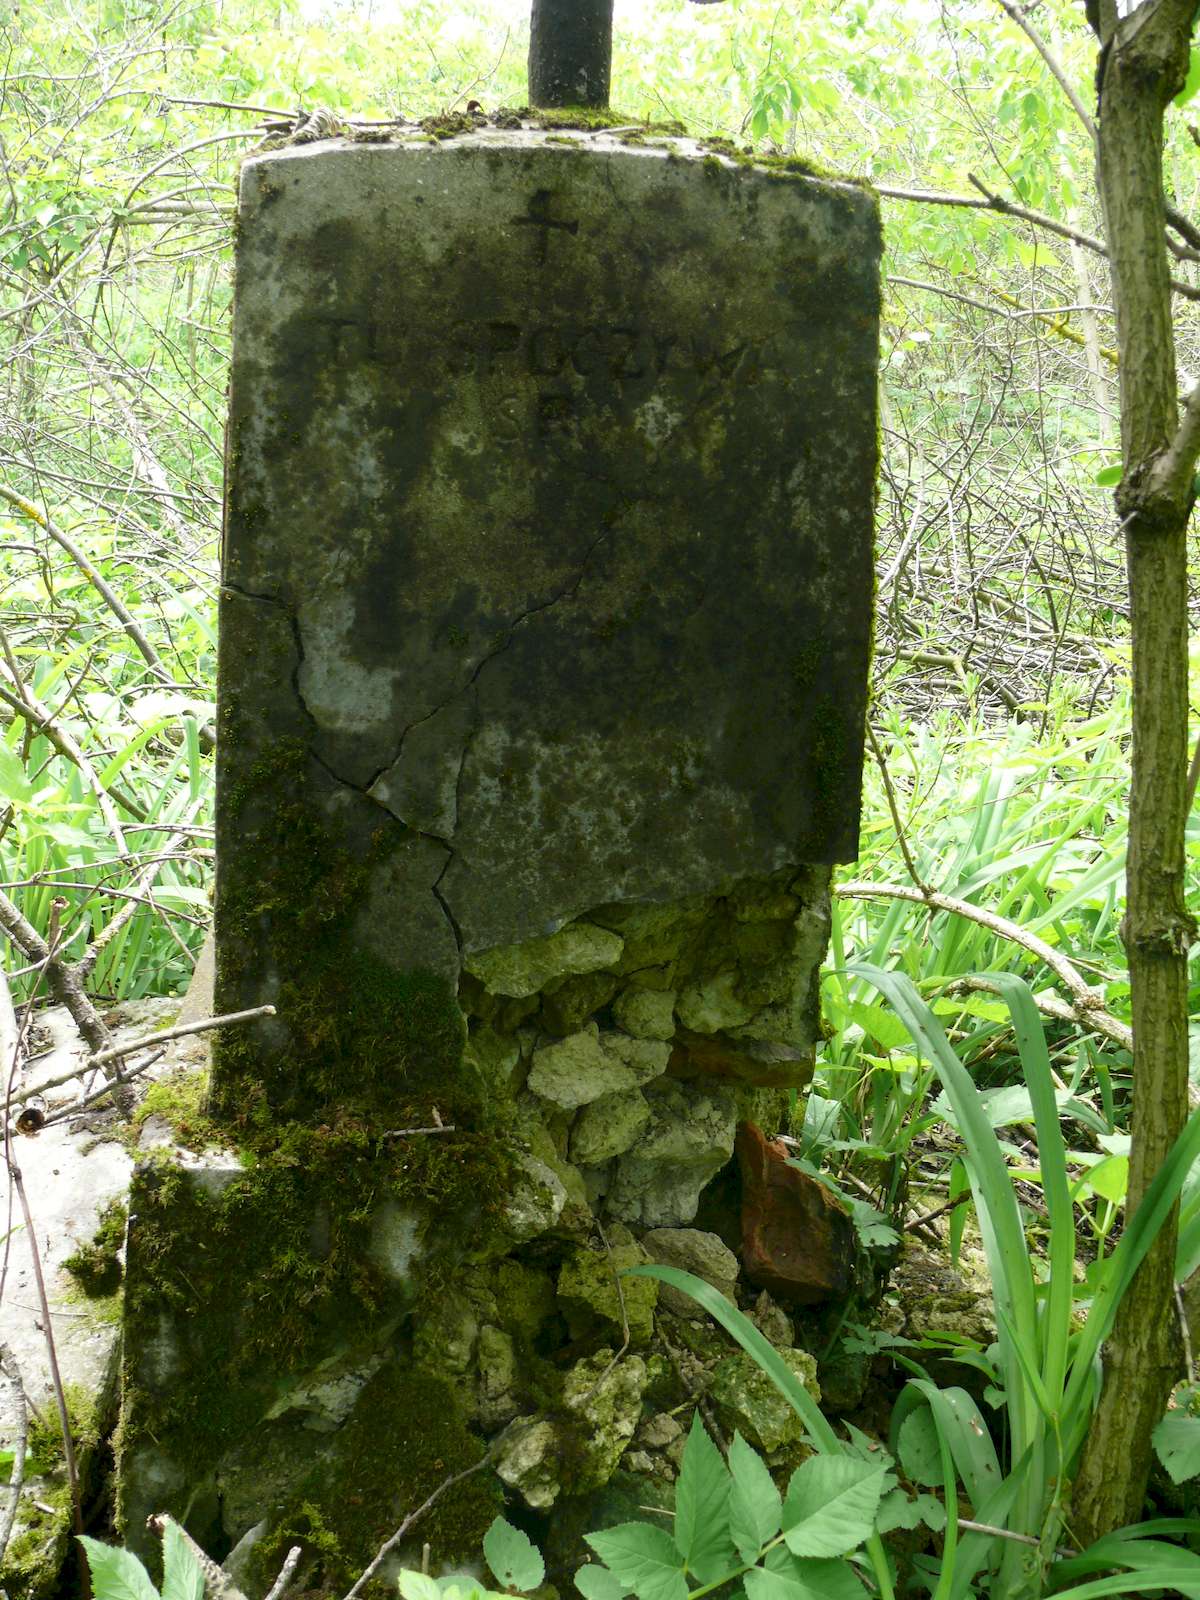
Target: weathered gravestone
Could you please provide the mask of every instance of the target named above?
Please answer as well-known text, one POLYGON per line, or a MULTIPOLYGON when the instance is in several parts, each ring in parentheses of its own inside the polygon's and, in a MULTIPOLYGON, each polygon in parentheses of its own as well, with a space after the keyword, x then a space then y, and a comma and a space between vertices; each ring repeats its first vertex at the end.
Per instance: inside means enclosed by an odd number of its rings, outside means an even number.
MULTIPOLYGON (((554 133, 510 124, 447 140, 325 141, 250 158, 241 182, 221 624, 216 1007, 275 1004, 277 1016, 217 1042, 211 1113, 242 1153, 194 1170, 159 1162, 134 1187, 121 1474, 126 1535, 152 1510, 179 1515, 258 1592, 299 1535, 332 1593, 423 1496, 508 1428, 494 1465, 446 1496, 416 1531, 443 1561, 472 1556, 502 1490, 533 1512, 579 1505, 608 1482, 631 1441, 642 1475, 671 1477, 666 1418, 679 1379, 653 1328, 654 1283, 612 1275, 655 1250, 735 1293, 737 1225, 719 1201, 739 1119, 777 1130, 787 1094, 811 1075, 831 862, 855 855, 871 607, 879 225, 868 193, 785 165, 771 170, 681 140, 554 133)), ((739 1402, 739 1359, 709 1345, 728 1370, 712 1389, 739 1402)))

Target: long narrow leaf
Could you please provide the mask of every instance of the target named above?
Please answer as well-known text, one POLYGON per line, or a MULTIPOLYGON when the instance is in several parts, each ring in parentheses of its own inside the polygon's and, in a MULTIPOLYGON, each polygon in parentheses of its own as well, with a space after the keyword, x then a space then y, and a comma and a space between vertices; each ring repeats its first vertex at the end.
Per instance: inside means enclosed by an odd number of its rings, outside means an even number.
POLYGON ((946 1091, 966 1145, 965 1161, 972 1188, 998 1310, 1002 1308, 1009 1327, 1000 1331, 1001 1354, 1007 1370, 1010 1424, 1013 1430, 1013 1453, 1020 1457, 1029 1442, 1033 1407, 1011 1342, 1015 1337, 1028 1348, 1036 1348, 1037 1324, 1035 1293, 1016 1196, 996 1137, 984 1113, 971 1077, 952 1051, 939 1022, 906 976, 855 963, 848 970, 867 979, 887 996, 931 1062, 946 1091))

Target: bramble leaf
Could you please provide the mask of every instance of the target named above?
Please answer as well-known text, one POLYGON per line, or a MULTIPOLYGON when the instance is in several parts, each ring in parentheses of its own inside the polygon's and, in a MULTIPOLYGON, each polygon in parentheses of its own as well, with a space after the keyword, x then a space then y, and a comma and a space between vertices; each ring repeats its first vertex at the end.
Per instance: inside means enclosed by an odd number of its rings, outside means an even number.
POLYGON ((93 1582, 93 1590, 99 1600, 159 1600, 158 1592, 140 1560, 131 1552, 119 1547, 109 1546, 87 1535, 78 1535, 79 1542, 84 1548, 93 1582))
POLYGON ((694 1416, 681 1464, 675 1499, 674 1542, 685 1566, 702 1584, 712 1582, 728 1573, 734 1562, 734 1546, 729 1527, 730 1476, 717 1448, 708 1435, 697 1411, 694 1416))
POLYGON ((545 1577, 545 1563, 540 1553, 526 1534, 501 1516, 497 1516, 483 1537, 483 1554, 491 1571, 501 1587, 527 1593, 539 1587, 545 1577))
POLYGON ((849 1563, 839 1560, 808 1560, 795 1557, 781 1546, 768 1553, 763 1566, 745 1575, 747 1600, 865 1600, 863 1587, 849 1563))
POLYGON ((642 1600, 687 1600, 688 1588, 673 1538, 663 1530, 644 1523, 626 1523, 605 1531, 586 1535, 586 1541, 617 1577, 642 1600))
POLYGON ((204 1574, 192 1551, 188 1546, 181 1529, 173 1520, 167 1520, 163 1529, 163 1564, 164 1570, 162 1590, 163 1600, 204 1600, 205 1590, 204 1574))
POLYGON ((733 1478, 729 1506, 730 1533, 741 1560, 749 1564, 756 1561, 763 1546, 779 1533, 782 1522, 782 1498, 764 1462, 739 1433, 735 1433, 729 1452, 729 1468, 733 1478))
POLYGON ((585 1600, 623 1600, 630 1590, 608 1568, 599 1563, 587 1563, 579 1568, 574 1577, 575 1585, 585 1600))
POLYGON ((1181 1411, 1171 1411, 1164 1416, 1152 1432, 1152 1443, 1162 1465, 1174 1483, 1179 1484, 1200 1474, 1200 1418, 1181 1411))
POLYGON ((803 1463, 792 1476, 784 1506, 784 1537, 793 1555, 808 1557, 832 1557, 848 1554, 869 1538, 882 1494, 886 1469, 851 1458, 818 1455, 803 1463))

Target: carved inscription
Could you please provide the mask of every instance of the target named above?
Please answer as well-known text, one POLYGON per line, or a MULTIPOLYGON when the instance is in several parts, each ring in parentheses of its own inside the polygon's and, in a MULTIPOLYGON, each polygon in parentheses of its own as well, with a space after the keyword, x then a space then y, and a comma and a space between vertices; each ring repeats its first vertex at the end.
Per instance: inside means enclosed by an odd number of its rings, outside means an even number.
POLYGON ((547 256, 549 236, 552 231, 560 231, 572 236, 578 234, 579 224, 577 219, 565 220, 550 215, 555 201, 551 190, 539 189, 531 196, 526 215, 514 217, 512 221, 517 226, 528 226, 536 229, 536 248, 539 262, 544 262, 547 256))
POLYGON ((478 384, 496 441, 511 444, 532 435, 556 451, 568 446, 584 418, 600 407, 622 410, 643 406, 661 384, 682 383, 693 392, 675 422, 708 406, 729 388, 753 385, 773 363, 768 339, 745 339, 725 345, 701 336, 683 336, 618 321, 470 319, 451 326, 440 340, 431 340, 424 330, 379 318, 318 314, 306 320, 307 342, 316 371, 385 368, 397 374, 422 372, 436 385, 438 378, 478 384))
MULTIPOLYGON (((450 376, 527 375, 534 378, 568 377, 609 379, 618 383, 657 380, 673 372, 750 383, 771 365, 767 340, 748 339, 726 347, 697 337, 686 339, 625 323, 535 323, 528 326, 507 320, 481 320, 456 323, 440 351, 441 364, 450 376)), ((400 367, 429 354, 432 344, 420 331, 373 319, 319 314, 305 319, 309 347, 318 364, 346 368, 366 363, 400 367)))

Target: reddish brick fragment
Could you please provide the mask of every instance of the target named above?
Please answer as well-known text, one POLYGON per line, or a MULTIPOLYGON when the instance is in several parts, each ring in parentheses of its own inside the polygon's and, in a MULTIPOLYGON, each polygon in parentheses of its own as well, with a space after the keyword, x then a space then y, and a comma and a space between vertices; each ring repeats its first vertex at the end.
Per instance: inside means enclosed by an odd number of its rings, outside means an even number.
POLYGON ((851 1283, 853 1262, 853 1227, 842 1205, 823 1185, 789 1164, 785 1145, 768 1139, 754 1123, 740 1123, 735 1145, 742 1176, 742 1259, 744 1272, 749 1281, 779 1299, 796 1304, 815 1304, 847 1294, 851 1283))

